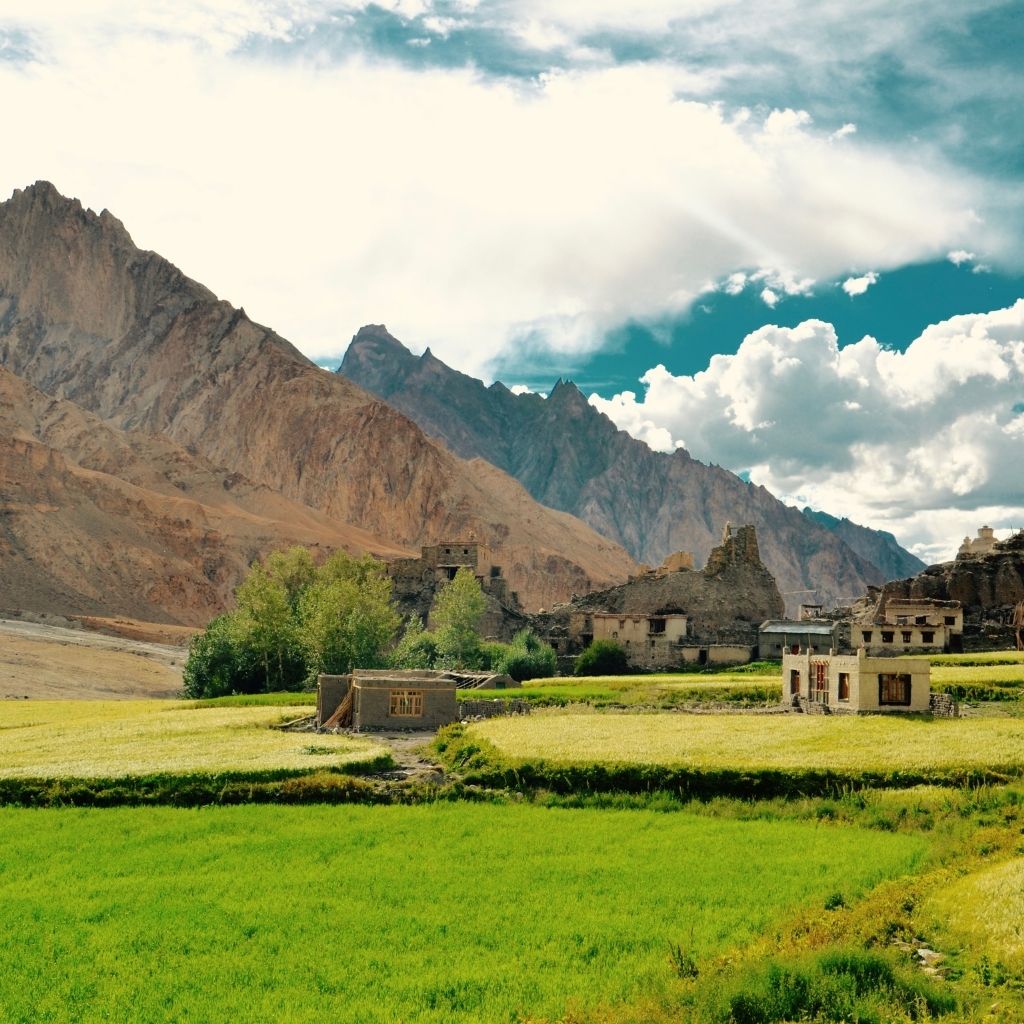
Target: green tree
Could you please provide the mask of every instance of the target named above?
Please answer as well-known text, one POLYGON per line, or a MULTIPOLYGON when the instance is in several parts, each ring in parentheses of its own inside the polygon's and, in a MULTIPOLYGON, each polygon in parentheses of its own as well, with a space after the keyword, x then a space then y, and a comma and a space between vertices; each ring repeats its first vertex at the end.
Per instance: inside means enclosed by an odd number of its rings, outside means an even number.
POLYGON ((304 591, 317 578, 318 572, 309 549, 301 546, 294 546, 288 549, 273 552, 266 558, 266 567, 271 577, 278 581, 285 589, 290 609, 295 610, 304 591))
POLYGON ((183 672, 184 693, 192 698, 217 697, 237 693, 258 692, 264 684, 263 668, 252 651, 239 642, 239 630, 232 614, 225 614, 212 619, 205 631, 194 635, 189 646, 189 653, 183 672))
POLYGON ((480 645, 479 626, 487 607, 487 601, 471 568, 464 566, 459 569, 453 579, 445 585, 435 597, 432 614, 437 644, 438 660, 441 666, 448 668, 476 668, 480 659, 480 645))
POLYGON ((503 655, 494 666, 495 670, 506 674, 520 682, 537 678, 547 678, 555 675, 557 668, 557 655, 552 647, 541 640, 528 628, 517 633, 503 655))
POLYGON ((625 650, 615 640, 599 639, 593 641, 578 657, 574 670, 576 676, 591 676, 628 674, 630 670, 625 650))
POLYGON ((252 565, 249 574, 236 591, 238 610, 231 620, 236 630, 236 641, 256 655, 264 669, 264 687, 266 691, 288 688, 290 673, 286 673, 286 664, 291 668, 296 638, 295 623, 285 584, 273 575, 263 563, 256 562, 252 565))
POLYGON ((315 582, 306 589, 300 602, 298 631, 305 656, 308 678, 322 672, 335 674, 346 673, 355 668, 373 668, 385 664, 385 651, 393 640, 401 619, 391 603, 391 583, 379 563, 376 569, 364 566, 359 571, 350 573, 320 572, 315 582))
POLYGON ((408 622, 401 638, 390 654, 388 661, 391 667, 402 669, 429 669, 434 667, 437 656, 436 638, 433 633, 426 631, 420 618, 414 615, 408 622))

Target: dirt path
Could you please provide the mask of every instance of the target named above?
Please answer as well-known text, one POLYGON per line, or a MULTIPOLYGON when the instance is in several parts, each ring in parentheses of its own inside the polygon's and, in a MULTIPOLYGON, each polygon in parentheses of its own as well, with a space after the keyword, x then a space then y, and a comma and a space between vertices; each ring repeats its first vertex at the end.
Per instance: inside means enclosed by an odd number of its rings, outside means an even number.
POLYGON ((181 673, 187 651, 180 647, 107 636, 85 630, 29 621, 0 619, 0 699, 101 699, 168 698, 176 696, 181 688, 181 673))

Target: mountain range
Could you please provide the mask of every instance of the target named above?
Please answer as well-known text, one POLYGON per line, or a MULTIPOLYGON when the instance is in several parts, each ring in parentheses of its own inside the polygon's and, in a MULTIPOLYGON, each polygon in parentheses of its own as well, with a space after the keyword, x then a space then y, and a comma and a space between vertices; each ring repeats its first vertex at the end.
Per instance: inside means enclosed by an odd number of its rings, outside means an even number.
POLYGON ((446 365, 428 350, 417 357, 381 325, 366 325, 354 336, 338 372, 400 410, 462 458, 482 458, 518 479, 538 502, 579 516, 600 534, 624 546, 639 562, 657 565, 672 551, 687 550, 700 565, 719 539, 725 522, 755 525, 763 561, 777 579, 791 613, 801 601, 831 605, 848 603, 872 585, 917 572, 925 565, 898 545, 891 534, 862 527, 843 519, 785 505, 765 489, 747 482, 721 467, 700 463, 681 448, 670 454, 656 452, 618 428, 570 381, 558 380, 548 395, 514 393, 500 381, 489 386, 446 365))
POLYGON ((0 204, 0 359, 4 402, 0 457, 0 608, 33 608, 65 613, 150 615, 199 625, 224 603, 251 557, 296 540, 383 554, 412 553, 418 545, 472 534, 498 551, 511 587, 533 608, 620 581, 637 567, 627 552, 571 515, 538 504, 519 483, 483 460, 459 458, 392 407, 344 378, 318 368, 292 345, 186 276, 164 258, 136 247, 124 226, 108 210, 97 214, 40 181, 0 204))

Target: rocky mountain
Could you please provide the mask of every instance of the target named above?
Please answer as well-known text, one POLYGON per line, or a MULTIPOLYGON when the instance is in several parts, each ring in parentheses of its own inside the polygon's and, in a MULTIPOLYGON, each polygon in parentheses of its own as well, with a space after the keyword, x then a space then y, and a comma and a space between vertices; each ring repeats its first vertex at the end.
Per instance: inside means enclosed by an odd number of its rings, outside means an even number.
POLYGON ((881 570, 887 580, 899 579, 916 574, 926 568, 926 563, 899 545, 892 533, 861 526, 844 517, 839 518, 825 512, 804 507, 803 514, 842 539, 855 553, 881 570))
POLYGON ((621 544, 639 561, 657 566, 671 551, 692 551, 697 564, 704 562, 727 522, 755 525, 764 563, 776 577, 791 613, 801 601, 813 600, 829 605, 845 602, 890 577, 891 566, 880 566, 863 554, 874 549, 856 529, 849 531, 858 543, 861 554, 841 535, 780 502, 764 488, 746 483, 727 470, 695 461, 685 450, 659 454, 614 426, 572 383, 559 380, 547 398, 534 394, 514 394, 500 382, 487 387, 482 382, 452 369, 427 351, 418 358, 380 325, 362 328, 353 339, 338 372, 387 401, 465 458, 482 457, 520 480, 538 502, 576 514, 602 535, 621 544))
POLYGON ((992 551, 978 554, 962 554, 952 561, 931 566, 912 578, 889 582, 878 592, 871 592, 865 610, 881 607, 891 598, 924 598, 959 601, 964 608, 965 626, 965 645, 974 647, 973 641, 1013 646, 1013 632, 1010 627, 1016 606, 1024 600, 1024 532, 1018 532, 1006 540, 996 543, 992 551))
POLYGON ((404 551, 354 527, 333 520, 234 473, 222 472, 163 437, 121 431, 65 400, 51 398, 0 367, 0 611, 28 610, 70 615, 125 615, 146 620, 201 625, 224 607, 253 559, 279 547, 299 544, 331 550, 341 548, 395 558, 404 551))
MULTIPOLYGON (((230 477, 236 474, 338 525, 359 530, 379 546, 408 549, 436 540, 474 535, 497 552, 510 583, 530 608, 620 580, 636 568, 629 554, 570 515, 541 506, 516 482, 484 460, 462 460, 428 437, 409 419, 351 382, 318 368, 286 341, 214 295, 157 254, 137 249, 123 225, 106 210, 97 215, 41 181, 0 204, 0 365, 49 396, 74 403, 116 429, 164 439, 230 477)), ((64 562, 54 551, 52 569, 59 580, 64 562)))

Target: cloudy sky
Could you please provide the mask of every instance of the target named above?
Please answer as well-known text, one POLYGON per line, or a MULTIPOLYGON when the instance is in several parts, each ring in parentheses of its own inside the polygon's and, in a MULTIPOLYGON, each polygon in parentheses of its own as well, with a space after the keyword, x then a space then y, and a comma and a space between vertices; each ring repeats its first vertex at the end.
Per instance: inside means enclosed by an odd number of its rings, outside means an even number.
POLYGON ((891 530, 926 559, 948 557, 965 531, 1024 525, 1024 490, 1018 464, 1024 434, 1024 183, 1020 128, 1024 26, 1016 1, 767 0, 754 6, 733 0, 262 0, 4 0, 0 6, 1 194, 43 177, 95 209, 111 208, 136 238, 324 363, 336 362, 361 323, 383 322, 415 351, 426 347, 464 371, 546 391, 556 376, 572 376, 619 425, 664 450, 682 443, 698 458, 728 466, 788 499, 891 530))

